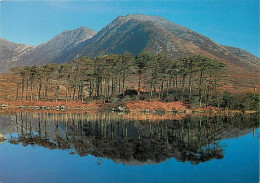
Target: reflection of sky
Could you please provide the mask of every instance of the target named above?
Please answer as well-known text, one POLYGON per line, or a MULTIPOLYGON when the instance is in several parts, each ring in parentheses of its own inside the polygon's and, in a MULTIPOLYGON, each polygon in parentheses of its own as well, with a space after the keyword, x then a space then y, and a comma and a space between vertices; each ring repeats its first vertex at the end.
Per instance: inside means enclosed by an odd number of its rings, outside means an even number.
POLYGON ((211 38, 219 43, 242 48, 247 50, 259 56, 259 2, 256 0, 245 1, 247 0, 219 0, 209 1, 177 0, 168 1, 142 0, 97 0, 69 0, 27 1, 25 0, 6 2, 11 0, 6 0, 0 3, 0 36, 14 42, 25 43, 35 45, 48 41, 56 35, 65 30, 70 30, 78 28, 84 25, 98 31, 120 15, 137 14, 160 15, 178 24, 183 25, 211 38))
POLYGON ((253 139, 253 133, 234 139, 223 140, 219 143, 224 149, 224 159, 220 160, 212 160, 208 162, 197 165, 192 165, 186 161, 186 163, 178 162, 174 158, 159 164, 153 165, 133 166, 129 166, 121 164, 117 164, 113 161, 108 159, 102 159, 102 165, 98 165, 98 159, 90 155, 86 157, 81 157, 77 155, 70 155, 68 151, 46 149, 42 147, 32 146, 23 147, 21 144, 17 145, 13 145, 6 142, 0 146, 0 182, 6 183, 17 182, 38 182, 71 182, 106 183, 110 182, 117 183, 127 182, 142 183, 147 182, 151 183, 164 182, 217 182, 221 183, 232 182, 258 182, 259 162, 259 128, 256 137, 253 139))

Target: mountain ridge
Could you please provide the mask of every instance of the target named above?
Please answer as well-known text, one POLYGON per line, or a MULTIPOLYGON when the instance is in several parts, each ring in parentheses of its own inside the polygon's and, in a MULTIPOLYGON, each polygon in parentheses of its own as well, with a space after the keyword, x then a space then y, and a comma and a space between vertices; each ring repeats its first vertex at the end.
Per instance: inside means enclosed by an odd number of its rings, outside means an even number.
POLYGON ((90 39, 83 42, 72 51, 61 57, 67 61, 78 58, 81 55, 85 55, 92 58, 99 55, 106 54, 121 54, 125 52, 129 52, 135 55, 143 51, 148 51, 155 54, 160 52, 171 56, 172 58, 177 59, 183 56, 191 56, 200 54, 214 58, 227 64, 230 70, 237 75, 237 73, 251 76, 257 74, 260 70, 260 66, 256 63, 260 63, 260 59, 255 56, 248 57, 247 61, 229 48, 215 42, 211 39, 183 26, 173 23, 162 17, 158 16, 151 16, 138 14, 138 15, 119 16, 90 39))
MULTIPOLYGON (((77 46, 82 42, 90 38, 96 34, 96 31, 93 30, 84 26, 81 27, 74 30, 68 30, 64 31, 56 36, 50 40, 44 43, 34 47, 29 45, 24 44, 20 44, 7 41, 3 41, 4 39, 0 40, 0 55, 3 55, 3 52, 6 52, 6 48, 1 48, 2 47, 6 47, 5 44, 12 45, 14 54, 9 55, 9 58, 4 58, 0 56, 0 61, 1 65, 0 72, 6 71, 13 66, 37 65, 41 65, 51 63, 57 57, 62 54, 68 50, 73 48, 77 46), (22 47, 20 51, 15 48, 22 47), (27 46, 30 49, 26 49, 27 46)), ((11 52, 13 51, 8 51, 11 52)))
POLYGON ((19 61, 20 56, 25 54, 33 49, 35 47, 27 44, 21 44, 9 41, 5 39, 1 38, 0 39, 0 74, 2 70, 3 71, 10 69, 14 64, 18 59, 19 61))
MULTIPOLYGON (((104 54, 121 54, 128 52, 136 55, 143 51, 150 51, 152 54, 163 53, 170 56, 175 59, 184 56, 191 56, 200 54, 214 58, 221 62, 226 63, 230 72, 234 77, 241 75, 245 77, 258 77, 260 69, 260 59, 249 52, 242 49, 218 44, 211 39, 192 30, 183 26, 174 23, 160 16, 152 16, 140 14, 132 14, 124 16, 119 16, 109 24, 97 33, 91 29, 84 27, 79 28, 72 31, 65 31, 59 34, 49 41, 36 47, 28 47, 27 51, 19 56, 9 58, 9 65, 3 68, 11 67, 11 63, 15 63, 20 66, 29 65, 39 65, 53 62, 60 63, 67 62, 85 55, 92 58, 104 54)), ((2 66, 3 62, 0 56, 0 63, 2 66)))

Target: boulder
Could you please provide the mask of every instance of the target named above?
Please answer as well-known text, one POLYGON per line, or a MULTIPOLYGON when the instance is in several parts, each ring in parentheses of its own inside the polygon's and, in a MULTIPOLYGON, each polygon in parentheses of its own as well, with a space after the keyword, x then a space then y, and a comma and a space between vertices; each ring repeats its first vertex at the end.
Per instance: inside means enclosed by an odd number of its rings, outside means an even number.
POLYGON ((8 107, 8 105, 6 104, 0 104, 0 109, 4 109, 8 107))
POLYGON ((191 111, 189 110, 185 110, 184 113, 187 114, 191 113, 191 111))
POLYGON ((60 106, 61 110, 65 110, 66 108, 66 106, 62 105, 60 106))
POLYGON ((138 91, 133 89, 129 89, 127 90, 123 93, 119 95, 119 98, 122 99, 127 96, 131 98, 132 98, 138 95, 138 91))
POLYGON ((5 141, 7 138, 3 135, 0 133, 0 141, 5 141))
POLYGON ((125 107, 126 106, 121 105, 117 107, 113 107, 111 110, 117 112, 122 112, 127 111, 125 107))

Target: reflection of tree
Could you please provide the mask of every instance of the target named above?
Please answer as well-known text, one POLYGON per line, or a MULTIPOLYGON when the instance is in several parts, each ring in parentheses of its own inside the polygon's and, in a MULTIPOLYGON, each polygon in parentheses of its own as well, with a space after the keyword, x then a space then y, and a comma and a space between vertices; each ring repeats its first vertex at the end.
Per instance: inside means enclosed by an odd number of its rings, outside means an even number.
POLYGON ((149 162, 159 163, 173 157, 182 162, 190 161, 193 165, 208 161, 212 159, 221 159, 225 156, 222 147, 219 145, 217 140, 224 138, 228 138, 227 133, 231 136, 230 129, 236 129, 236 135, 244 130, 249 129, 257 125, 254 116, 247 116, 219 117, 192 118, 179 121, 173 120, 163 120, 155 122, 145 121, 134 121, 111 117, 108 113, 94 116, 90 116, 81 114, 25 114, 21 113, 16 115, 15 120, 9 123, 9 127, 11 136, 9 142, 13 144, 21 143, 25 146, 32 145, 36 145, 51 149, 73 149, 81 156, 85 156, 91 154, 97 157, 104 157, 125 163, 138 162, 138 164, 149 162), (18 131, 17 136, 12 133, 18 131))

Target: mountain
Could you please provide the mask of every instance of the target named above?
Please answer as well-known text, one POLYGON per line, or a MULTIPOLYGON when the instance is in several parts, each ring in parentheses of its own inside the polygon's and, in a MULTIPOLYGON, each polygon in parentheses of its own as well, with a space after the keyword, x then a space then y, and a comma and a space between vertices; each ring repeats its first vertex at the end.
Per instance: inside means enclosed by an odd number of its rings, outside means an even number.
POLYGON ((85 44, 79 47, 78 53, 93 56, 99 55, 101 52, 110 53, 121 53, 128 51, 135 55, 145 50, 148 50, 155 53, 160 52, 164 52, 172 55, 177 58, 184 55, 191 55, 200 51, 199 48, 203 50, 218 53, 225 51, 225 49, 206 37, 186 28, 173 23, 161 17, 156 16, 136 15, 130 15, 126 16, 120 16, 115 20, 103 29, 95 36, 91 39, 85 42, 85 44))
POLYGON ((65 31, 56 36, 52 39, 46 43, 44 43, 38 46, 33 50, 29 53, 27 55, 23 56, 21 61, 22 63, 26 62, 27 64, 32 65, 36 64, 37 65, 46 64, 52 62, 58 56, 64 53, 68 50, 72 49, 79 45, 82 42, 90 38, 96 34, 97 33, 93 30, 86 27, 82 27, 75 30, 69 31, 65 31))
POLYGON ((58 56, 63 54, 67 52, 67 51, 76 47, 81 43, 90 38, 94 36, 96 32, 90 28, 84 27, 77 28, 79 29, 69 31, 65 31, 59 34, 49 41, 38 46, 34 47, 28 45, 12 43, 2 39, 0 41, 0 53, 5 52, 4 57, 1 53, 0 59, 1 68, 0 71, 5 71, 11 67, 15 65, 21 66, 28 65, 40 65, 50 63, 54 61, 58 56))
MULTIPOLYGON (((73 31, 66 31, 58 35, 48 42, 34 48, 28 46, 28 50, 22 47, 25 51, 20 56, 16 57, 13 62, 21 66, 28 64, 44 64, 52 62, 61 63, 70 61, 84 55, 88 56, 92 58, 99 55, 116 53, 119 54, 129 52, 135 55, 143 51, 148 51, 154 54, 161 52, 170 56, 176 59, 182 56, 190 56, 200 54, 214 58, 219 61, 227 64, 228 70, 228 74, 232 80, 237 80, 236 83, 240 83, 242 77, 245 84, 248 78, 260 78, 260 62, 259 58, 244 50, 237 48, 221 45, 206 37, 192 30, 169 21, 162 17, 158 16, 136 15, 118 16, 114 21, 113 21, 97 33, 94 31, 85 27, 82 27, 73 31)), ((17 50, 19 46, 14 46, 17 50)), ((19 52, 17 51, 13 51, 14 53, 19 52)))
POLYGON ((5 40, 0 38, 0 73, 1 71, 5 71, 7 70, 14 65, 15 65, 16 62, 19 61, 21 56, 29 52, 34 49, 34 47, 29 45, 23 44, 19 44, 5 40))
POLYGON ((239 48, 227 46, 222 46, 225 48, 229 51, 235 56, 242 60, 246 63, 255 67, 260 67, 260 63, 259 58, 255 56, 249 52, 245 50, 239 48))
POLYGON ((83 42, 76 47, 70 50, 64 54, 58 57, 55 61, 69 61, 84 55, 91 57, 93 57, 104 54, 122 53, 129 52, 135 55, 143 51, 148 51, 154 54, 161 52, 177 59, 182 56, 203 55, 214 58, 219 61, 227 64, 228 69, 226 86, 232 84, 235 88, 240 85, 251 87, 248 83, 249 78, 256 80, 260 77, 260 60, 259 58, 244 50, 237 48, 221 45, 206 37, 194 31, 171 22, 159 16, 135 15, 128 15, 118 17, 94 36, 90 39, 83 42))

